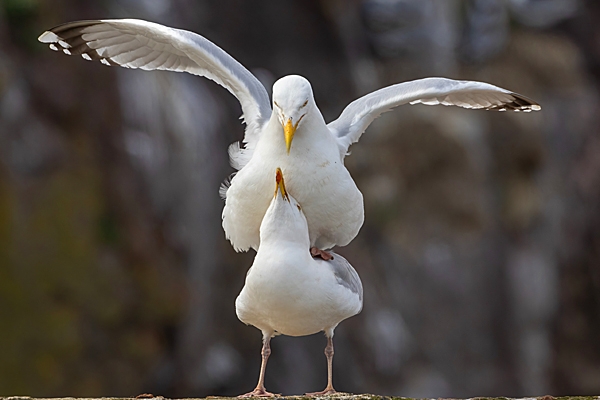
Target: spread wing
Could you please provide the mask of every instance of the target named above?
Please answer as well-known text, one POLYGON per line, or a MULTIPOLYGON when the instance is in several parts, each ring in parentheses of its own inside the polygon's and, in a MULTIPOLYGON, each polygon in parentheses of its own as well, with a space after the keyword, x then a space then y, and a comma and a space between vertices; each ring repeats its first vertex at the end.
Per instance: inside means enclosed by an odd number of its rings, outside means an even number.
POLYGON ((160 70, 181 71, 209 78, 227 89, 239 100, 247 127, 245 141, 258 134, 260 126, 270 117, 271 109, 269 98, 264 86, 243 66, 223 50, 205 38, 192 32, 172 28, 146 21, 130 19, 96 20, 72 22, 60 25, 45 32, 37 39, 41 42, 48 43, 52 50, 61 51, 68 55, 80 55, 87 60, 98 60, 106 65, 117 65, 129 68, 138 68, 146 70, 160 70))
POLYGON ((426 78, 385 87, 366 95, 350 103, 343 111, 339 118, 327 125, 337 138, 341 148, 346 151, 351 144, 357 142, 372 121, 384 112, 389 111, 393 108, 407 103, 414 104, 457 106, 465 108, 505 111, 507 110, 527 112, 541 110, 540 105, 533 101, 521 95, 487 83, 471 81, 460 81, 443 78, 426 78))

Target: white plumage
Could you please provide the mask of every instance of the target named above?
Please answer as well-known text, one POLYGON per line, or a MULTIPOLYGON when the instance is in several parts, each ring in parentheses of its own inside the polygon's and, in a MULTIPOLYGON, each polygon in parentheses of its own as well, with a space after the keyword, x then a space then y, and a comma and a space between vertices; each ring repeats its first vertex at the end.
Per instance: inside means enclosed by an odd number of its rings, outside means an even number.
POLYGON ((207 77, 225 87, 240 101, 246 128, 243 145, 230 148, 232 164, 239 172, 222 192, 227 196, 223 214, 223 226, 227 237, 238 252, 259 247, 259 227, 270 201, 267 188, 271 185, 273 169, 281 167, 288 181, 288 187, 302 205, 308 222, 310 245, 322 249, 348 244, 357 234, 363 222, 363 198, 343 164, 343 160, 351 144, 357 141, 372 121, 382 113, 403 104, 451 105, 475 109, 529 111, 541 109, 538 104, 516 93, 483 82, 459 81, 442 78, 429 78, 392 85, 359 98, 347 106, 337 120, 326 124, 314 101, 309 81, 297 76, 286 76, 274 84, 272 105, 264 87, 249 71, 221 49, 200 35, 141 20, 111 20, 81 21, 64 24, 43 33, 38 39, 52 49, 113 65, 150 70, 157 69, 187 72, 207 77), (293 139, 284 139, 286 124, 293 139))
POLYGON ((334 393, 331 376, 334 328, 343 320, 359 313, 362 308, 363 289, 358 274, 343 257, 333 253, 333 260, 314 259, 309 251, 308 225, 300 204, 287 192, 282 173, 277 169, 276 179, 272 179, 270 194, 271 201, 260 227, 260 245, 253 264, 246 277, 245 285, 236 301, 236 312, 240 320, 261 330, 263 335, 263 360, 258 386, 250 395, 268 395, 264 387, 264 376, 267 360, 270 353, 270 339, 277 334, 302 336, 324 331, 329 341, 325 353, 328 360, 328 386, 322 393, 334 393), (272 190, 275 182, 275 196, 272 190))
POLYGON ((542 109, 539 105, 523 96, 487 83, 436 78, 428 78, 393 85, 368 94, 350 103, 337 120, 327 124, 315 103, 311 86, 306 79, 295 75, 283 77, 274 84, 272 104, 263 85, 245 68, 220 48, 198 34, 141 20, 139 19, 79 21, 63 24, 43 33, 38 39, 55 51, 70 55, 79 55, 87 61, 98 60, 103 64, 150 70, 166 70, 184 72, 206 77, 223 86, 240 101, 246 128, 242 144, 234 143, 229 149, 232 166, 239 172, 220 190, 226 199, 223 214, 223 229, 236 251, 257 249, 256 259, 247 275, 245 285, 236 301, 236 311, 239 319, 260 329, 263 334, 262 363, 258 386, 249 395, 270 396, 264 387, 264 374, 270 351, 270 339, 277 333, 298 336, 324 331, 327 337, 328 385, 322 393, 335 393, 332 384, 333 331, 341 321, 360 312, 362 305, 362 285, 356 272, 348 262, 336 253, 330 261, 312 257, 310 248, 327 249, 348 244, 357 234, 363 223, 364 215, 362 195, 344 165, 349 146, 357 141, 373 120, 382 113, 404 104, 449 105, 467 108, 505 111, 509 110, 529 112, 542 109), (278 178, 273 197, 273 173, 276 169, 278 178), (285 177, 290 196, 286 193, 281 169, 285 177))

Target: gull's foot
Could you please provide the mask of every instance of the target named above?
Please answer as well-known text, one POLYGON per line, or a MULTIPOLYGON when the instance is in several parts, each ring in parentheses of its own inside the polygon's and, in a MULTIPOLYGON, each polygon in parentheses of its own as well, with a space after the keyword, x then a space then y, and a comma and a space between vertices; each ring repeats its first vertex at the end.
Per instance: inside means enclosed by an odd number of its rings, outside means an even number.
POLYGON ((313 246, 310 250, 311 255, 314 257, 319 257, 324 260, 327 261, 334 259, 333 255, 323 250, 321 250, 313 246))
POLYGON ((338 393, 335 389, 331 388, 327 388, 325 390, 318 392, 314 392, 304 394, 307 396, 318 396, 329 395, 338 393))
POLYGON ((237 396, 239 398, 263 397, 272 397, 279 396, 279 394, 276 394, 268 392, 264 389, 259 389, 257 388, 251 392, 237 396))

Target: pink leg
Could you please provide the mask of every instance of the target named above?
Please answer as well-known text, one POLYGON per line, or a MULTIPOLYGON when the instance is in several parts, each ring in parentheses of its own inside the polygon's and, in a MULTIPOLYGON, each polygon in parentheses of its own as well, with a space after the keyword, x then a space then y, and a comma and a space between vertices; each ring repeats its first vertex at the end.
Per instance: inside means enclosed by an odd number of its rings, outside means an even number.
POLYGON ((238 396, 238 398, 261 397, 273 397, 277 395, 266 391, 264 384, 266 365, 267 365, 267 361, 271 353, 270 344, 271 334, 268 335, 263 335, 263 346, 261 351, 262 359, 261 366, 258 383, 255 389, 251 392, 238 396))
POLYGON ((316 396, 333 394, 338 392, 333 388, 332 379, 332 363, 334 352, 332 337, 328 337, 327 340, 328 340, 327 345, 324 352, 327 358, 328 372, 328 383, 325 389, 320 392, 306 393, 306 395, 311 396, 316 396))
POLYGON ((319 257, 326 261, 332 260, 334 258, 333 255, 325 251, 319 249, 313 246, 310 250, 312 256, 315 257, 319 257))

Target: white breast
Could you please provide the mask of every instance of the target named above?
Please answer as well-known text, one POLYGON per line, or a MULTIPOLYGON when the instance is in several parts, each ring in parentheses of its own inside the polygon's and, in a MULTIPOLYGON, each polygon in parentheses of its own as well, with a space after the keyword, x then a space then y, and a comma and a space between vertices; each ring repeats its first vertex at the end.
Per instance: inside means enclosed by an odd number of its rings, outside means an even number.
POLYGON ((324 249, 348 244, 357 234, 364 220, 363 197, 343 163, 335 139, 327 132, 317 132, 309 138, 303 138, 300 131, 294 140, 290 154, 286 154, 281 128, 275 125, 270 128, 277 131, 272 134, 273 140, 261 140, 248 164, 234 177, 229 188, 223 213, 223 227, 227 236, 236 250, 257 249, 259 244, 259 226, 272 197, 272 175, 276 168, 281 168, 286 178, 286 187, 302 206, 308 222, 311 245, 324 249), (312 140, 318 136, 320 140, 312 140))
POLYGON ((264 331, 272 331, 291 336, 302 336, 333 328, 343 320, 360 312, 362 301, 359 295, 338 282, 331 269, 318 264, 323 261, 314 261, 306 249, 289 250, 283 252, 280 244, 272 250, 261 248, 247 276, 245 285, 236 301, 236 312, 240 321, 254 326, 264 331))

